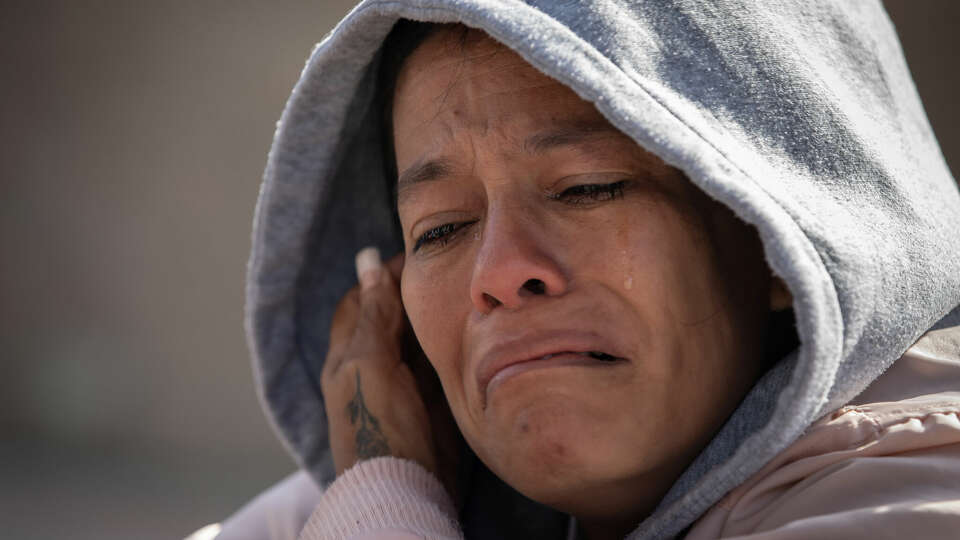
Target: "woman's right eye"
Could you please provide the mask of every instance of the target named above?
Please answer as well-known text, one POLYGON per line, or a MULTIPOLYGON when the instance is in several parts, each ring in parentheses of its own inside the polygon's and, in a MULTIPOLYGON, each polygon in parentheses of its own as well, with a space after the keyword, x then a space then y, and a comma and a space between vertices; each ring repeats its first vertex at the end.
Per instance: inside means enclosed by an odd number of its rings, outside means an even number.
POLYGON ((422 247, 441 247, 447 244, 451 240, 461 231, 465 228, 476 223, 476 220, 473 221, 444 224, 430 229, 417 238, 413 248, 414 253, 418 252, 422 247))

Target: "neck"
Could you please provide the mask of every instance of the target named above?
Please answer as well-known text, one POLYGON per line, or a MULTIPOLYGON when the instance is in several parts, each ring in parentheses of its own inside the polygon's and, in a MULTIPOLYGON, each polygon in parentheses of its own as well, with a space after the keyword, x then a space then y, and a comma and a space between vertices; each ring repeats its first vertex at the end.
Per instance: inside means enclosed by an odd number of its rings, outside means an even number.
POLYGON ((593 520, 581 521, 578 517, 577 521, 579 530, 578 537, 587 540, 622 540, 637 527, 638 522, 632 521, 621 521, 617 522, 593 520))
POLYGON ((587 540, 621 540, 636 528, 644 518, 655 509, 661 498, 672 483, 673 474, 660 479, 651 473, 637 477, 626 478, 610 483, 580 489, 576 502, 559 508, 575 516, 578 528, 578 537, 587 540))

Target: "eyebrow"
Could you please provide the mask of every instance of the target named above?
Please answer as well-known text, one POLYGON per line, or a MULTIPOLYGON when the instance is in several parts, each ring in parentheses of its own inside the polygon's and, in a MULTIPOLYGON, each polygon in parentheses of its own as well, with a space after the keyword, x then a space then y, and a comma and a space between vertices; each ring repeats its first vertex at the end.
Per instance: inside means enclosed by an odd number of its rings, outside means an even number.
MULTIPOLYGON (((598 139, 602 139, 614 137, 625 138, 624 134, 606 122, 571 122, 547 129, 529 136, 523 142, 521 146, 524 153, 533 154, 541 154, 560 147, 575 146, 598 139)), ((424 161, 418 161, 399 174, 396 188, 398 199, 402 199, 404 191, 415 184, 439 180, 449 176, 454 168, 453 163, 447 158, 438 158, 424 161)))
POLYGON ((397 186, 398 196, 406 188, 419 183, 433 181, 450 175, 453 168, 452 164, 449 159, 442 158, 424 161, 422 159, 415 163, 400 174, 398 178, 397 186))
POLYGON ((571 122, 539 132, 528 137, 523 144, 523 149, 525 153, 540 154, 559 147, 574 146, 597 139, 602 139, 614 137, 619 138, 626 138, 624 134, 606 122, 571 122))

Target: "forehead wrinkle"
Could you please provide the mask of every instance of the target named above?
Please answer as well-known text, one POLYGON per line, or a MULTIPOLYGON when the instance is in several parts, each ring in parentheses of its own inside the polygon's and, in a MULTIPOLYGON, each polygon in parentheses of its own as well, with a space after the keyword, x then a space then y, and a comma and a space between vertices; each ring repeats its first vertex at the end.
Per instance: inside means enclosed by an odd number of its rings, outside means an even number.
POLYGON ((602 119, 582 119, 573 121, 565 120, 557 121, 554 125, 529 136, 523 141, 522 150, 526 153, 539 154, 555 148, 567 146, 578 146, 607 139, 614 139, 633 142, 631 139, 602 119))
POLYGON ((470 115, 476 103, 485 100, 495 100, 504 95, 519 92, 528 92, 562 85, 533 68, 516 53, 481 32, 472 34, 473 39, 462 38, 451 32, 439 35, 421 46, 409 59, 394 96, 416 96, 422 86, 429 88, 428 82, 446 79, 440 92, 425 100, 406 98, 405 105, 412 106, 413 116, 426 119, 408 128, 407 132, 425 129, 450 110, 471 128, 478 124, 483 132, 492 119, 486 115, 480 120, 462 117, 470 115), (520 72, 523 76, 521 85, 512 84, 506 89, 495 82, 500 77, 520 72), (459 55, 450 51, 459 47, 459 55), (436 107, 435 111, 429 111, 429 107, 436 107), (420 115, 420 111, 431 114, 420 115), (477 89, 487 89, 477 93, 477 89))
MULTIPOLYGON (((448 103, 453 89, 449 85, 444 92, 434 97, 429 102, 412 110, 416 113, 433 106, 438 107, 428 118, 417 124, 413 125, 410 129, 423 129, 439 119, 442 114, 453 110, 455 115, 460 116, 461 107, 459 102, 455 103, 448 103)), ((480 100, 512 94, 519 91, 533 90, 552 87, 555 83, 546 82, 535 84, 503 90, 497 90, 468 96, 465 102, 468 106, 473 104, 480 100)), ((487 125, 492 118, 473 119, 469 118, 459 118, 458 121, 462 122, 469 127, 487 125)))
MULTIPOLYGON (((459 74, 466 65, 485 65, 496 60, 504 53, 512 52, 511 50, 489 38, 485 38, 493 45, 491 50, 472 53, 466 48, 477 49, 482 47, 476 43, 468 45, 447 44, 435 52, 429 49, 436 46, 430 39, 415 50, 405 62, 398 75, 398 89, 401 85, 419 83, 423 78, 435 73, 453 69, 459 74), (459 48, 459 54, 454 54, 451 50, 451 45, 459 48), (410 65, 417 65, 414 69, 410 65)), ((506 66, 515 65, 529 65, 518 56, 514 58, 508 56, 506 66)))
MULTIPOLYGON (((468 96, 474 101, 491 97, 495 97, 507 94, 512 94, 523 91, 555 87, 558 83, 551 81, 543 82, 539 82, 520 86, 516 86, 505 89, 501 89, 496 85, 490 85, 497 89, 479 93, 469 92, 473 95, 468 96)), ((478 79, 482 77, 482 75, 478 75, 474 77, 478 79)))
MULTIPOLYGON (((465 50, 461 52, 459 60, 461 63, 474 62, 480 65, 496 60, 505 52, 512 52, 508 48, 501 45, 499 43, 493 42, 494 47, 490 50, 486 51, 482 51, 474 53, 470 53, 465 50)), ((474 48, 477 49, 481 48, 475 45, 474 48)))
MULTIPOLYGON (((518 72, 529 72, 525 78, 530 83, 522 85, 515 85, 501 92, 486 92, 470 98, 480 98, 499 95, 505 93, 551 87, 561 84, 537 71, 519 57, 514 55, 507 57, 509 61, 501 65, 494 66, 489 69, 477 70, 476 66, 493 60, 505 51, 498 50, 489 53, 447 61, 439 64, 432 60, 426 66, 411 73, 401 74, 395 95, 400 95, 406 89, 415 89, 424 86, 424 82, 437 78, 447 79, 442 92, 431 98, 429 102, 440 102, 438 113, 442 111, 442 106, 455 90, 472 90, 474 80, 486 83, 480 86, 492 86, 496 88, 502 87, 490 78, 504 74, 518 72), (472 62, 474 58, 489 58, 484 62, 472 62)), ((437 58, 447 57, 450 55, 442 55, 437 58)))

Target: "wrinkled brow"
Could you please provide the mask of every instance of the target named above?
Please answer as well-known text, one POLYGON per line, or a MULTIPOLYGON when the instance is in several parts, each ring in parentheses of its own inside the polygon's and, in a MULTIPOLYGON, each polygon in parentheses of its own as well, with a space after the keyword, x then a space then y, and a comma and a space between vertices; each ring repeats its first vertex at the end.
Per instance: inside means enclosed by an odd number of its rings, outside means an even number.
POLYGON ((614 138, 627 138, 624 134, 606 122, 594 121, 596 122, 580 122, 566 123, 531 135, 523 143, 524 152, 534 154, 540 154, 559 147, 570 146, 575 146, 590 142, 594 142, 599 139, 614 138))
POLYGON ((399 193, 405 188, 418 183, 433 181, 449 175, 453 167, 449 160, 441 158, 425 161, 418 161, 399 175, 397 184, 399 193))
MULTIPOLYGON (((522 142, 521 149, 526 154, 542 154, 557 148, 584 145, 601 139, 616 138, 627 139, 624 134, 606 122, 598 121, 564 123, 530 135, 522 142)), ((454 168, 452 162, 444 157, 425 161, 419 160, 399 174, 397 185, 398 202, 404 198, 404 191, 414 185, 425 182, 440 180, 449 176, 454 168)))

